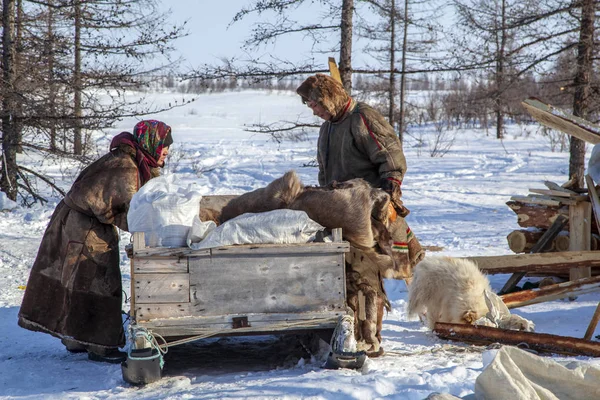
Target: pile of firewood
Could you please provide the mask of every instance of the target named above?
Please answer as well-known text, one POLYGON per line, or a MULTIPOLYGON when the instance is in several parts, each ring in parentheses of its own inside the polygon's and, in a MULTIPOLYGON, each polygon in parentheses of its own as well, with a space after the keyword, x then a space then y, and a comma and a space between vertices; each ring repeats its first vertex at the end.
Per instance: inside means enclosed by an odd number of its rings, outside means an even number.
MULTIPOLYGON (((569 207, 580 202, 591 202, 587 190, 578 192, 567 189, 555 183, 546 181, 544 189, 530 189, 530 193, 526 196, 513 196, 506 204, 517 216, 517 221, 520 228, 509 233, 507 239, 509 248, 515 253, 546 252, 562 252, 569 251, 570 241, 569 223, 564 223, 557 227, 557 219, 561 218, 566 222, 569 217, 569 207), (557 230, 552 233, 552 237, 540 246, 540 240, 545 234, 547 239, 550 228, 557 230)), ((600 232, 595 218, 591 218, 590 250, 600 250, 600 232)), ((596 270, 595 274, 600 274, 600 270, 596 270)))

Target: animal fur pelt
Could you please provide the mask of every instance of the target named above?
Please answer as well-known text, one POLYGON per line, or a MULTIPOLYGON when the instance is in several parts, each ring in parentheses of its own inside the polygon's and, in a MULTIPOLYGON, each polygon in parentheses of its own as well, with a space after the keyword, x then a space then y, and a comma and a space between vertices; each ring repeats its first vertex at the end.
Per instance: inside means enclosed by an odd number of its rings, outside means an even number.
POLYGON ((238 197, 231 200, 221 211, 220 220, 221 223, 236 217, 244 213, 254 213, 265 212, 288 207, 303 190, 303 186, 295 171, 288 171, 282 177, 275 180, 265 187, 243 194, 238 197))
POLYGON ((288 208, 305 211, 310 218, 329 229, 342 228, 342 236, 354 246, 361 249, 372 249, 376 241, 382 252, 392 257, 391 237, 387 228, 390 199, 389 195, 381 189, 374 188, 365 180, 358 178, 343 182, 332 182, 329 186, 319 187, 305 187, 288 208))
POLYGON ((425 257, 415 268, 413 281, 409 287, 409 293, 408 312, 409 316, 425 315, 428 327, 432 330, 436 322, 457 323, 471 324, 488 313, 488 307, 486 303, 484 292, 491 289, 487 278, 474 263, 468 260, 448 257, 425 257))

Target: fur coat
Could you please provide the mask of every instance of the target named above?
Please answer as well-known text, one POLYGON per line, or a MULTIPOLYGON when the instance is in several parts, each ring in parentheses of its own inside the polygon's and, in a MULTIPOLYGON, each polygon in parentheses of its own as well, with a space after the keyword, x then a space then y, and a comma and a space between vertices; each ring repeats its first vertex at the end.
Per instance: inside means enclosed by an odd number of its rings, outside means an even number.
MULTIPOLYGON (((128 146, 122 145, 90 165, 82 171, 65 197, 56 207, 41 242, 36 259, 32 268, 19 314, 18 324, 25 329, 45 332, 60 338, 69 338, 82 344, 113 348, 124 346, 124 334, 121 315, 122 303, 122 291, 117 227, 127 231, 127 214, 132 197, 140 187, 138 168, 135 161, 135 150, 128 146)), ((152 169, 152 176, 158 176, 158 169, 152 169)))

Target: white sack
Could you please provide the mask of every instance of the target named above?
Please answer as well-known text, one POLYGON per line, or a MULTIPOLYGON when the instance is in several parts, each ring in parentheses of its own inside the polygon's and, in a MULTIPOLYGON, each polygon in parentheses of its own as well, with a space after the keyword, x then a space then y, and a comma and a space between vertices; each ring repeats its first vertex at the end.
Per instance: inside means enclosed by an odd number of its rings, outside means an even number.
POLYGON ((153 247, 185 247, 187 236, 195 216, 199 214, 199 206, 202 195, 195 189, 196 184, 190 184, 184 187, 174 174, 154 178, 149 181, 133 196, 128 213, 128 226, 130 232, 145 232, 146 246, 153 247))
POLYGON ((504 346, 497 353, 493 360, 476 379, 475 386, 475 398, 489 400, 569 400, 600 399, 600 368, 592 365, 580 362, 571 362, 565 365, 559 363, 548 357, 541 357, 514 347, 504 346))
POLYGON ((210 232, 204 240, 191 246, 194 249, 212 248, 237 244, 269 243, 276 244, 305 243, 314 239, 316 233, 325 228, 309 218, 307 214, 303 211, 283 209, 260 213, 246 213, 227 221, 210 232))
POLYGON ((596 144, 593 148, 592 153, 588 162, 587 174, 592 178, 596 185, 600 184, 600 144, 596 144))
POLYGON ((211 231, 215 229, 217 225, 214 221, 201 221, 199 215, 195 215, 193 219, 192 225, 188 233, 187 240, 187 245, 191 248, 193 243, 197 243, 204 239, 211 231))

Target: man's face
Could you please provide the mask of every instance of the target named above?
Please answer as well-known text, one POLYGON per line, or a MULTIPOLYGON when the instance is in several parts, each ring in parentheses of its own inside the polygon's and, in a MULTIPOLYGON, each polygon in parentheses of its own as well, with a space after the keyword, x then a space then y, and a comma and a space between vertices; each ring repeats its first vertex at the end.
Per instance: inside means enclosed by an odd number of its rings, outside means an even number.
POLYGON ((311 100, 310 100, 306 102, 306 105, 313 110, 313 115, 315 115, 327 121, 331 119, 332 115, 326 111, 323 107, 316 102, 311 100))

